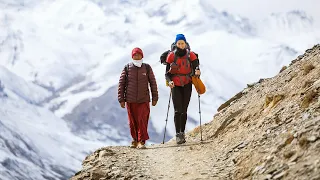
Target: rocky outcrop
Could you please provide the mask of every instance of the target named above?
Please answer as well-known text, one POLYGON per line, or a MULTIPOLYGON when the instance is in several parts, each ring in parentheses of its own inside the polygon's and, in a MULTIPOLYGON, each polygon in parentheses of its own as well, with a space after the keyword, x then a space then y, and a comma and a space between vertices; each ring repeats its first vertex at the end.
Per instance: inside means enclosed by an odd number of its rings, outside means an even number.
POLYGON ((256 83, 252 84, 222 105, 212 121, 187 133, 187 144, 177 146, 173 139, 164 144, 148 146, 146 150, 131 149, 127 147, 108 147, 102 148, 86 158, 83 163, 83 168, 71 180, 86 179, 186 179, 306 179, 315 180, 320 179, 320 45, 316 45, 294 60, 286 68, 282 68, 279 74, 274 77, 260 80, 256 83), (202 129, 203 141, 200 141, 200 131, 202 129))

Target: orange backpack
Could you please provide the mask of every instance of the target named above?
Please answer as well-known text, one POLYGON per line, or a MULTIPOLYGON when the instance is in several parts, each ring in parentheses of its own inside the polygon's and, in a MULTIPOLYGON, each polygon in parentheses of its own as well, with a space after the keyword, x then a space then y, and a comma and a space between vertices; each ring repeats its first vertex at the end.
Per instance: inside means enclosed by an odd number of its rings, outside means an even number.
POLYGON ((204 94, 206 92, 206 88, 204 84, 200 78, 201 77, 196 76, 192 76, 192 82, 199 95, 202 94, 204 94))

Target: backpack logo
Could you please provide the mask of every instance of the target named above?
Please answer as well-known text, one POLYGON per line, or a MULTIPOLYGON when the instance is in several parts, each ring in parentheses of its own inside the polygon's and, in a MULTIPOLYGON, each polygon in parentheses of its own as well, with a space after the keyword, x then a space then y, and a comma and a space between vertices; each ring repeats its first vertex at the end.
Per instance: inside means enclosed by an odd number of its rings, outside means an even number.
POLYGON ((146 73, 142 73, 142 75, 146 76, 146 73))

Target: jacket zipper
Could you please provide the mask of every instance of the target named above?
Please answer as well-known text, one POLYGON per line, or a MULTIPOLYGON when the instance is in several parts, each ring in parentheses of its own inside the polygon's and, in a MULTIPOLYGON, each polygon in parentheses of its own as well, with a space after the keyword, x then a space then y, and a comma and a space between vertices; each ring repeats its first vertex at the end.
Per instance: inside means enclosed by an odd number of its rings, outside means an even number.
POLYGON ((138 80, 138 76, 139 72, 138 74, 139 68, 138 67, 134 67, 137 69, 137 76, 136 80, 137 84, 136 82, 137 86, 137 92, 136 90, 137 94, 136 97, 136 102, 138 102, 138 93, 139 95, 138 90, 138 85, 139 87, 138 80))

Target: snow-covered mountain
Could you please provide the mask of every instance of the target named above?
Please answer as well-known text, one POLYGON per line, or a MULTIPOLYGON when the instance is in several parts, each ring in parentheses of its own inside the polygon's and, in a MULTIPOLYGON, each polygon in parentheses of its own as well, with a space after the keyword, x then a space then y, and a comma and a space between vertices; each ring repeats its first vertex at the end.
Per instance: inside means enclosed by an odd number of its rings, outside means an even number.
MULTIPOLYGON (((45 153, 36 157, 41 160, 45 157, 47 166, 41 166, 14 154, 7 144, 0 152, 4 162, 6 156, 15 158, 17 166, 27 162, 33 164, 36 171, 42 171, 48 176, 57 177, 49 164, 70 169, 65 175, 80 166, 80 162, 88 151, 102 144, 108 145, 125 144, 130 141, 126 111, 120 108, 117 99, 117 85, 120 73, 125 64, 131 61, 131 49, 138 46, 143 49, 145 56, 144 61, 152 65, 158 83, 160 99, 156 107, 151 107, 151 117, 149 125, 150 141, 158 143, 162 141, 169 95, 169 90, 165 85, 164 75, 165 67, 158 62, 160 54, 169 48, 177 33, 184 33, 193 50, 199 54, 203 80, 207 87, 207 93, 201 96, 201 112, 203 123, 210 121, 218 106, 239 91, 249 83, 255 82, 262 78, 274 76, 282 66, 287 64, 306 49, 320 42, 319 16, 311 15, 303 9, 289 9, 281 11, 273 11, 273 7, 269 7, 269 13, 261 18, 245 16, 245 13, 222 10, 221 5, 208 0, 183 1, 155 0, 151 1, 141 0, 134 1, 112 0, 105 1, 101 0, 0 0, 0 80, 4 85, 7 98, 1 98, 0 121, 4 130, 0 138, 21 137, 12 140, 17 146, 26 142, 36 149, 36 154, 45 153), (54 159, 65 159, 65 161, 75 163, 59 165, 54 159), (69 153, 76 149, 77 156, 71 162, 69 153), (59 155, 51 150, 60 146, 59 155), (45 134, 42 139, 33 138, 41 133, 45 134), (46 149, 47 142, 53 142, 50 149, 46 149), (55 126, 59 131, 51 130, 55 126)), ((189 106, 187 130, 199 125, 198 97, 194 92, 189 106)), ((167 140, 174 135, 173 108, 171 103, 167 132, 167 140)), ((8 168, 0 168, 4 172, 11 172, 8 168)), ((27 176, 25 171, 20 177, 27 176)), ((19 174, 15 171, 12 175, 19 174)))
POLYGON ((0 92, 0 173, 1 179, 23 179, 27 180, 42 179, 66 179, 73 175, 76 171, 75 167, 79 168, 84 156, 105 144, 97 141, 87 141, 76 136, 71 133, 70 129, 65 121, 59 118, 47 109, 36 105, 38 101, 49 95, 45 89, 41 89, 32 83, 24 81, 22 78, 10 72, 5 68, 0 66, 0 76, 2 87, 2 92, 0 92))

